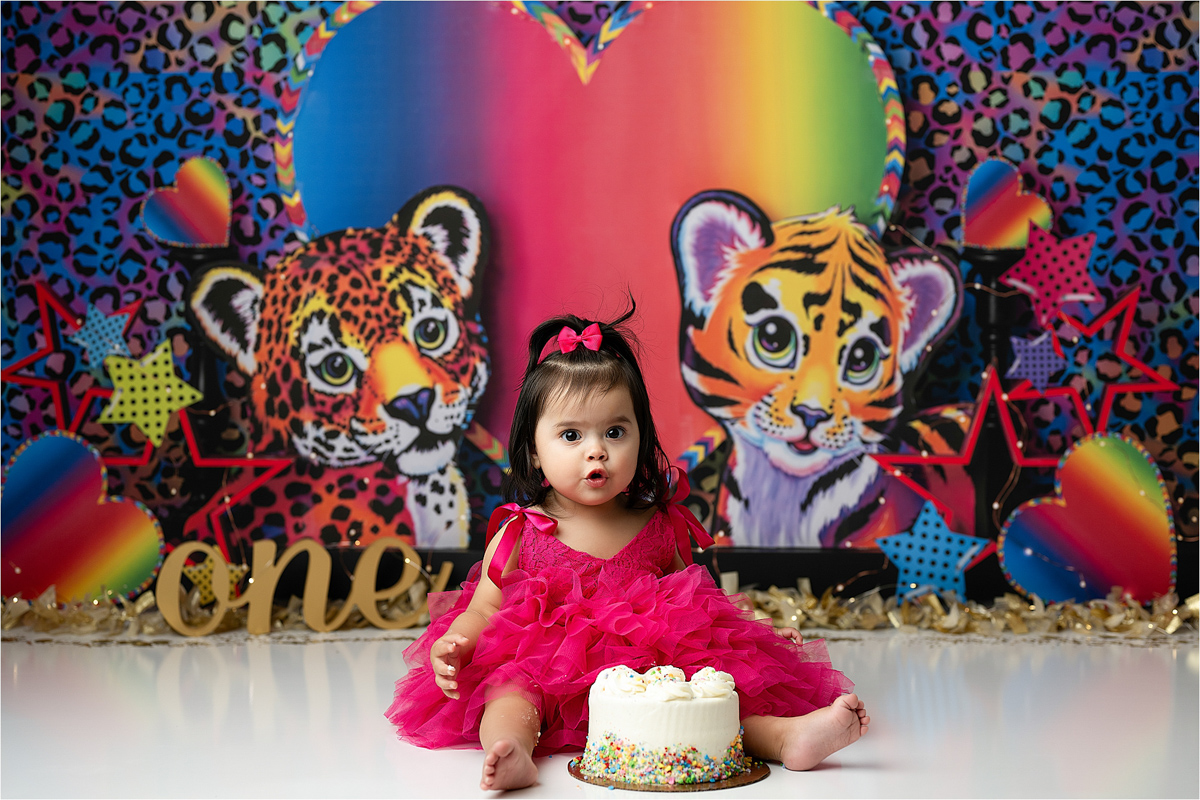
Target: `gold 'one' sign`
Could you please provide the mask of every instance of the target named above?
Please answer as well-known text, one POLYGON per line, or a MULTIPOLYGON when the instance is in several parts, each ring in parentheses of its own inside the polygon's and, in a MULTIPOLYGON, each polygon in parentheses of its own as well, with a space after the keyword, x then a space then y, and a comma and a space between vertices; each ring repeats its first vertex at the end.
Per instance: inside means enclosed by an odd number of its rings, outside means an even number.
MULTIPOLYGON (((309 559, 303 594, 303 619, 314 631, 325 632, 340 628, 355 607, 376 627, 390 629, 413 627, 427 604, 395 619, 383 619, 378 610, 377 601, 395 598, 408 590, 418 579, 419 556, 408 544, 395 537, 382 537, 364 549, 355 569, 349 594, 341 611, 327 619, 327 598, 331 573, 331 558, 322 543, 312 539, 301 540, 284 551, 280 561, 275 561, 277 546, 272 540, 260 540, 253 544, 251 581, 239 598, 230 599, 228 566, 219 552, 205 543, 193 541, 180 545, 166 559, 159 573, 155 597, 158 608, 172 629, 186 636, 204 636, 216 629, 228 610, 248 605, 247 630, 253 634, 269 633, 276 584, 285 567, 299 554, 307 552, 309 559), (183 568, 189 557, 201 553, 213 562, 212 588, 216 598, 212 618, 204 624, 192 626, 185 623, 180 612, 180 589, 183 568), (377 570, 383 553, 390 548, 399 549, 405 557, 405 567, 399 580, 390 587, 376 591, 377 570)), ((442 574, 433 590, 440 590, 449 576, 444 568, 442 574)))

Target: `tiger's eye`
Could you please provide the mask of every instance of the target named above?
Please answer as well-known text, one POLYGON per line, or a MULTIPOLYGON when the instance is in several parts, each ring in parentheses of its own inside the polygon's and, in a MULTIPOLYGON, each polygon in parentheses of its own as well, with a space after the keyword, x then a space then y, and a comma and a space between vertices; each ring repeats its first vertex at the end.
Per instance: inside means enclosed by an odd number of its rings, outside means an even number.
POLYGON ((443 321, 433 318, 428 318, 416 325, 415 336, 417 345, 424 350, 435 350, 445 342, 447 335, 447 327, 443 321))
POLYGON ((341 353, 332 353, 321 362, 318 368, 320 378, 333 386, 341 386, 347 384, 354 377, 356 370, 352 362, 341 353))
POLYGON ((768 366, 783 368, 793 366, 797 348, 797 337, 794 329, 786 319, 777 316, 768 318, 759 323, 755 328, 753 341, 756 355, 768 366))
POLYGON ((850 384, 856 386, 863 386, 868 384, 875 378, 879 371, 882 363, 881 355, 877 344, 869 338, 861 338, 852 343, 848 353, 844 370, 845 379, 850 384))

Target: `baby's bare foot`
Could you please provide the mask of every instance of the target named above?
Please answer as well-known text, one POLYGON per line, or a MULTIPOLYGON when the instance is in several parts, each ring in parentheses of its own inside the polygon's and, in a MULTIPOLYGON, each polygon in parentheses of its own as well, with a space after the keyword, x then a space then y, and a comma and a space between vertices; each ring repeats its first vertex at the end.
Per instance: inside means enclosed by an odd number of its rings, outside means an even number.
POLYGON ((503 790, 523 788, 535 784, 539 772, 530 755, 522 750, 514 741, 505 739, 495 742, 486 754, 480 786, 485 790, 503 790))
POLYGON ((864 705, 854 693, 838 697, 830 706, 801 717, 791 718, 781 749, 781 759, 785 767, 791 770, 807 770, 816 766, 833 753, 855 742, 867 732, 870 719, 866 714, 864 705))

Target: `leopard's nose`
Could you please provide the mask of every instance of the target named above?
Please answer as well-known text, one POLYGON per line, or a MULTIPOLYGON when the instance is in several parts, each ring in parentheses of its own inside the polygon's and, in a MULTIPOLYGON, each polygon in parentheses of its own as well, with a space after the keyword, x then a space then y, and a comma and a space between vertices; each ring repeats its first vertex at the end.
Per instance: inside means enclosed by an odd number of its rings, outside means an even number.
POLYGON ((423 388, 413 393, 398 396, 385 406, 387 413, 394 418, 415 426, 421 426, 428 417, 434 394, 433 389, 423 388))

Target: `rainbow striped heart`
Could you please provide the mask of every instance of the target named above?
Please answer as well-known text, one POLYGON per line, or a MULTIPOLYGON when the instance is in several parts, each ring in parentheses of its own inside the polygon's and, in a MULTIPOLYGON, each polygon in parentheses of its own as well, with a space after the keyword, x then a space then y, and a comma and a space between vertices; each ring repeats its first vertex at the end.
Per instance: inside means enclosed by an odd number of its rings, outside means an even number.
POLYGON ((1050 229, 1053 219, 1050 207, 1041 196, 1021 191, 1020 173, 1017 167, 1004 159, 989 159, 978 166, 971 175, 964 193, 961 212, 963 241, 969 245, 990 249, 1021 249, 1027 246, 1030 221, 1046 231, 1050 229))
POLYGON ((177 172, 175 185, 151 193, 143 203, 142 214, 145 227, 155 238, 166 244, 179 247, 223 247, 229 244, 231 218, 230 189, 226 176, 218 163, 209 158, 197 157, 186 161, 177 172))
POLYGON ((97 597, 107 590, 132 597, 148 587, 161 567, 163 542, 161 527, 152 512, 136 501, 107 495, 106 471, 99 452, 69 432, 51 431, 22 444, 5 471, 0 512, 3 594, 34 598, 54 584, 58 600, 83 599, 87 594, 97 597))
POLYGON ((999 558, 1007 579, 1022 591, 1049 601, 1082 601, 1106 597, 1113 586, 1121 586, 1126 594, 1143 603, 1174 590, 1176 575, 1175 527, 1168 493, 1159 470, 1149 453, 1137 442, 1112 433, 1097 433, 1080 440, 1064 456, 1057 467, 1055 495, 1029 501, 1013 511, 1003 527, 999 542, 999 558))

